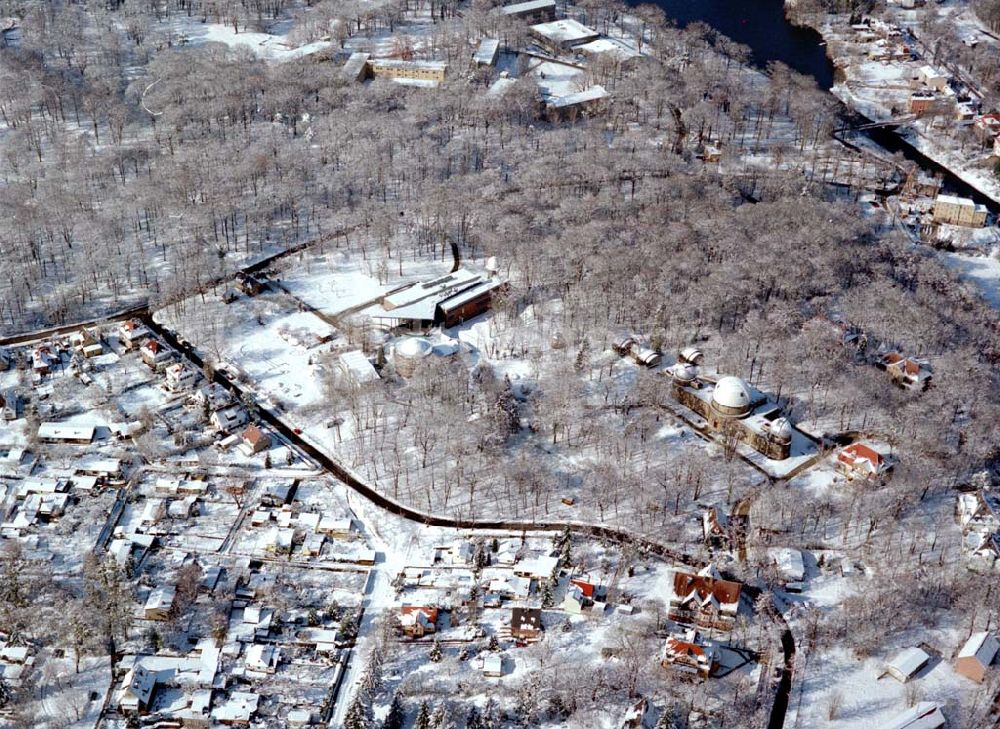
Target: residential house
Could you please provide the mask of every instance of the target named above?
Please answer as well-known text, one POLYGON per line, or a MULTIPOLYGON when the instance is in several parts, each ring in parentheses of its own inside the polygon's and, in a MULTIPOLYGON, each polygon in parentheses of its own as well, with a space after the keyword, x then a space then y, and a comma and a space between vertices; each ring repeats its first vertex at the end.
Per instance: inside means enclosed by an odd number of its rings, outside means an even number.
POLYGON ((893 464, 888 458, 871 447, 862 443, 854 443, 844 448, 838 453, 835 465, 836 469, 850 481, 858 479, 870 482, 875 482, 885 477, 891 469, 893 464))
POLYGON ((139 319, 132 319, 122 322, 118 329, 119 340, 128 351, 134 349, 141 345, 144 341, 152 336, 151 332, 139 319))
POLYGON ((580 91, 560 96, 554 96, 546 99, 546 108, 550 115, 557 119, 572 119, 582 113, 599 111, 602 103, 609 93, 602 85, 593 85, 580 91))
POLYGON ((241 437, 242 441, 241 448, 246 455, 251 455, 259 453, 268 449, 271 447, 271 436, 255 424, 251 424, 242 432, 241 437))
POLYGON ((402 632, 409 638, 421 638, 426 635, 435 633, 437 629, 438 611, 437 607, 404 605, 400 609, 400 616, 399 621, 402 632))
POLYGON ((252 642, 259 638, 267 638, 270 633, 275 613, 274 608, 261 607, 257 605, 249 605, 244 608, 242 619, 243 624, 240 631, 242 637, 240 639, 246 642, 252 642))
POLYGON ((173 360, 173 352, 165 345, 158 340, 153 338, 148 338, 140 348, 140 354, 144 363, 155 371, 159 372, 165 369, 168 364, 173 360))
POLYGON ((32 369, 35 374, 40 375, 45 375, 49 374, 52 368, 60 363, 60 359, 50 346, 43 345, 35 348, 32 352, 32 369))
POLYGON ((296 641, 313 649, 319 653, 335 653, 341 640, 338 633, 335 629, 319 628, 307 628, 296 634, 296 641))
POLYGON ((268 534, 265 541, 265 550, 269 552, 280 554, 290 554, 292 550, 294 542, 294 528, 288 528, 274 527, 268 534))
POLYGON ((223 433, 227 433, 247 423, 248 419, 247 413, 239 404, 214 412, 209 417, 210 425, 218 432, 223 433))
POLYGON ((979 632, 972 635, 963 646, 955 659, 954 666, 956 672, 974 681, 981 683, 985 681, 987 669, 991 666, 1000 650, 1000 642, 993 634, 986 632, 979 632))
POLYGON ((925 65, 918 70, 914 80, 916 84, 926 86, 937 91, 945 91, 949 85, 949 78, 946 74, 939 72, 931 66, 925 65))
POLYGON ((570 579, 570 585, 580 589, 584 597, 590 600, 597 600, 606 597, 606 588, 595 580, 586 576, 577 576, 570 579))
POLYGON ((679 623, 697 625, 706 628, 728 629, 732 627, 738 610, 741 588, 740 583, 723 579, 711 564, 695 574, 679 571, 674 572, 672 593, 669 598, 668 617, 679 623))
POLYGON ((20 399, 17 391, 13 388, 10 388, 5 391, 0 393, 0 415, 4 421, 8 421, 17 420, 20 410, 20 399))
POLYGON ((176 596, 176 588, 171 585, 163 585, 152 590, 148 597, 144 606, 144 618, 148 620, 165 620, 169 619, 174 603, 176 596))
POLYGON ((39 425, 37 435, 40 441, 48 443, 59 443, 88 444, 92 443, 96 430, 95 426, 91 425, 78 426, 62 423, 44 422, 39 425))
POLYGON ((718 655, 714 645, 706 643, 695 629, 690 629, 680 633, 671 635, 666 639, 661 659, 661 665, 665 668, 669 668, 696 675, 702 678, 708 678, 718 666, 718 655))
POLYGON ((512 637, 517 640, 530 642, 539 640, 543 634, 542 612, 539 608, 516 607, 512 609, 510 629, 512 637))
POLYGON ((225 726, 251 726, 252 720, 258 709, 260 698, 259 694, 249 692, 233 691, 218 705, 212 710, 211 716, 214 721, 225 726))
POLYGON ((938 97, 935 93, 927 91, 914 91, 908 96, 907 109, 909 113, 921 116, 933 113, 937 111, 941 108, 938 97))
POLYGON ((552 580, 557 573, 561 559, 557 556, 543 556, 524 560, 514 565, 513 570, 515 576, 541 580, 552 580))
POLYGON ((165 384, 166 388, 172 392, 176 392, 189 389, 200 379, 200 374, 194 369, 183 363, 175 363, 167 366, 164 370, 165 384))
POLYGON ((190 396, 189 401, 191 405, 205 409, 210 412, 213 412, 225 408, 233 403, 233 396, 226 388, 217 383, 204 383, 196 392, 190 396))
POLYGON ((714 506, 710 506, 705 512, 702 519, 703 535, 705 542, 711 546, 722 548, 727 548, 730 540, 729 519, 727 513, 714 506))
POLYGON ((906 683, 930 662, 930 656, 920 648, 911 647, 905 649, 896 655, 886 666, 886 672, 902 683, 906 683))
POLYGON ((349 517, 337 518, 332 515, 323 515, 317 528, 318 532, 331 538, 340 539, 346 539, 352 537, 352 521, 349 517))
POLYGON ((117 458, 107 458, 86 456, 76 461, 73 467, 75 474, 79 474, 101 478, 108 480, 118 480, 122 478, 124 473, 124 465, 122 460, 117 458))
POLYGON ((80 330, 70 334, 70 340, 71 346, 86 358, 94 357, 103 354, 103 347, 100 342, 97 334, 90 330, 82 327, 80 330))
POLYGON ((490 580, 488 587, 489 592, 505 599, 522 600, 527 599, 531 594, 531 579, 526 577, 498 577, 490 580))
POLYGON ((974 493, 964 493, 959 495, 957 505, 957 513, 963 532, 973 531, 994 532, 1000 530, 1000 495, 990 490, 981 490, 974 493))
POLYGON ((906 389, 913 390, 925 390, 930 384, 933 374, 929 364, 926 360, 903 356, 897 352, 893 351, 887 353, 880 358, 879 363, 891 377, 895 383, 906 389))
POLYGON ((262 644, 254 643, 247 647, 244 664, 248 671, 267 674, 275 674, 281 658, 281 652, 279 648, 272 644, 262 644))
POLYGON ((151 705, 154 693, 157 687, 158 671, 146 667, 142 665, 136 665, 128 672, 124 681, 125 687, 119 698, 118 705, 121 711, 125 713, 136 714, 145 713, 151 705))
POLYGON ((10 369, 12 362, 11 354, 4 349, 0 348, 0 372, 6 371, 10 369))
POLYGON ((985 227, 989 209, 984 205, 976 203, 971 199, 950 195, 940 194, 935 200, 932 213, 934 222, 969 227, 985 227))

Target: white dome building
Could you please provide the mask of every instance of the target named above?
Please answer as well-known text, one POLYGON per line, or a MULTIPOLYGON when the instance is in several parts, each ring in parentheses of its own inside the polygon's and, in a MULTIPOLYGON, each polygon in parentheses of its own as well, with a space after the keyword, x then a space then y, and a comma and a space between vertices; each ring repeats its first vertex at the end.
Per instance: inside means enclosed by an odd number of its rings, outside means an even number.
POLYGON ((749 413, 753 399, 748 385, 740 378, 732 376, 727 376, 718 380, 712 394, 712 407, 721 415, 731 417, 740 417, 749 413))
POLYGON ((393 346, 393 360, 397 373, 404 378, 412 377, 420 363, 433 353, 433 345, 424 337, 407 337, 393 346))
POLYGON ((784 417, 780 417, 772 422, 770 426, 770 432, 772 437, 776 440, 782 443, 790 443, 792 438, 792 426, 789 420, 784 417))
POLYGON ((679 383, 689 383, 694 381, 697 376, 697 369, 694 365, 684 362, 678 362, 670 368, 671 376, 679 383))

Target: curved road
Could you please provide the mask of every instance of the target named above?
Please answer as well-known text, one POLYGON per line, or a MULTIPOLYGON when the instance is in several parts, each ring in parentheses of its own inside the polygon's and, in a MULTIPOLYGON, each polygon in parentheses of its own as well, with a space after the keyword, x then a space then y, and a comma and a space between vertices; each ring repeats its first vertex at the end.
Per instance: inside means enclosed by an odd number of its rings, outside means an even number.
MULTIPOLYGON (((530 521, 495 519, 462 519, 425 513, 391 499, 357 478, 327 454, 307 440, 272 411, 257 407, 259 417, 289 442, 293 443, 318 464, 356 492, 380 508, 403 518, 431 526, 460 529, 478 529, 516 531, 562 531, 566 529, 581 535, 600 538, 621 544, 626 543, 637 544, 649 553, 676 562, 698 568, 705 567, 705 561, 675 550, 655 541, 622 529, 607 526, 568 521, 530 521)), ((770 618, 783 627, 782 646, 784 661, 778 692, 769 718, 768 729, 778 729, 783 726, 790 694, 795 647, 793 637, 783 617, 775 610, 770 618)), ((154 321, 152 316, 147 312, 141 317, 148 327, 166 342, 193 362, 199 369, 203 369, 203 360, 190 344, 181 342, 173 332, 154 321)), ((253 394, 234 382, 222 370, 214 369, 213 380, 239 397, 254 399, 253 394)))

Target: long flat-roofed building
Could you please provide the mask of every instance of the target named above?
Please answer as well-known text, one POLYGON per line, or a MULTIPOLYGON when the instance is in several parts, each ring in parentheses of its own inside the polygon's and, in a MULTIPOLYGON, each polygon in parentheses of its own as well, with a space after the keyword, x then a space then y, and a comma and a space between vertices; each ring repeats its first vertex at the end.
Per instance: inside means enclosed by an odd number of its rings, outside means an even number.
POLYGON ((525 20, 531 22, 541 22, 554 20, 556 12, 556 4, 555 0, 528 0, 530 1, 516 3, 504 6, 500 10, 504 16, 525 20))
POLYGON ((354 52, 348 59, 342 69, 341 74, 344 79, 349 82, 359 82, 364 80, 370 74, 369 63, 370 53, 354 52))
POLYGON ((484 38, 480 43, 473 57, 474 63, 478 66, 495 66, 499 55, 500 41, 494 38, 484 38))
POLYGON ((447 64, 439 61, 384 59, 368 59, 367 62, 372 74, 376 77, 390 78, 394 80, 406 80, 436 82, 444 81, 447 68, 447 64))
POLYGON ((934 222, 973 227, 985 227, 988 210, 984 205, 978 204, 970 199, 949 195, 939 195, 935 200, 933 211, 934 222))
POLYGON ((448 327, 454 326, 483 313, 491 307, 493 295, 507 285, 501 280, 476 273, 464 268, 458 270, 432 280, 410 286, 385 297, 382 302, 383 312, 373 315, 378 319, 386 320, 394 326, 418 330, 437 325, 448 327))
POLYGON ((567 18, 531 26, 530 30, 533 36, 547 48, 554 52, 566 51, 576 46, 598 40, 600 36, 598 32, 572 19, 567 18))

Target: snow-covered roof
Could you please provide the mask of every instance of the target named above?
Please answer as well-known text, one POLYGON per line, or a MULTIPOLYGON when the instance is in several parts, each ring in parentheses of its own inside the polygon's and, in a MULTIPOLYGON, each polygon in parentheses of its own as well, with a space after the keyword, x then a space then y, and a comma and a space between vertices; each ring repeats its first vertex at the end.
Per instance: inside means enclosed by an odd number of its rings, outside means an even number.
POLYGON ((379 58, 377 59, 370 59, 369 62, 373 67, 393 70, 420 69, 438 71, 445 71, 447 68, 447 63, 438 61, 422 60, 407 60, 379 58))
POLYGON ((957 656, 959 658, 969 658, 973 657, 984 666, 989 666, 993 661, 998 651, 1000 651, 1000 643, 995 636, 986 631, 972 634, 957 656))
POLYGON ((956 205, 964 207, 972 207, 976 209, 976 211, 987 211, 987 208, 983 205, 975 203, 972 199, 946 194, 939 194, 934 202, 939 202, 956 205))
POLYGON ((555 108, 565 108, 585 103, 596 101, 607 96, 607 92, 602 85, 594 85, 582 91, 556 98, 551 101, 551 105, 555 108))
POLYGON ((212 718, 219 722, 230 723, 248 723, 257 709, 260 697, 257 693, 235 691, 231 693, 225 701, 214 709, 212 713, 212 718))
POLYGON ((39 425, 38 432, 38 437, 43 440, 66 440, 77 441, 82 440, 89 441, 93 440, 96 428, 92 425, 83 425, 77 426, 61 423, 46 422, 39 425))
POLYGON ((122 467, 122 460, 114 458, 84 457, 77 461, 74 467, 77 473, 83 472, 105 474, 114 474, 120 472, 122 467))
MULTIPOLYGON (((420 320, 434 321, 437 308, 460 294, 471 288, 476 287, 484 282, 483 277, 479 274, 464 268, 428 281, 412 285, 383 298, 383 307, 385 312, 378 315, 382 318, 420 320)), ((490 281, 491 288, 499 287, 499 282, 490 281)))
POLYGON ((905 677, 910 677, 918 671, 929 661, 930 657, 926 652, 917 647, 911 647, 903 650, 894 657, 887 665, 888 668, 905 677))
POLYGON ((341 366, 346 374, 357 383, 361 384, 378 380, 379 376, 377 372, 363 352, 357 350, 353 350, 339 355, 339 361, 341 366))
POLYGON ((636 57, 640 55, 637 51, 618 39, 610 38, 599 38, 599 39, 577 46, 576 50, 590 54, 607 53, 620 59, 625 60, 636 57))
POLYGON ((173 604, 176 594, 176 589, 173 585, 158 586, 150 593, 145 604, 145 610, 158 609, 169 609, 173 604))
POLYGON ((770 550, 770 555, 775 562, 779 570, 785 578, 794 581, 800 581, 804 578, 805 568, 802 554, 799 550, 790 548, 777 548, 770 550))
POLYGON ((359 52, 354 52, 348 59, 342 69, 342 73, 343 77, 353 80, 359 77, 364 67, 368 62, 371 54, 359 52))
POLYGON ((598 38, 598 32, 570 18, 558 20, 531 26, 531 30, 536 34, 553 42, 561 44, 580 42, 581 43, 598 38))
POLYGON ((914 706, 898 714, 888 721, 880 725, 878 729, 938 729, 946 725, 946 720, 936 703, 929 702, 919 702, 914 706))
POLYGON ((474 61, 478 64, 488 65, 492 63, 498 52, 500 43, 498 39, 490 38, 484 38, 481 41, 474 56, 474 61))
POLYGON ((507 5, 501 8, 501 12, 506 15, 515 15, 536 12, 541 10, 550 9, 555 10, 556 6, 555 0, 527 0, 529 1, 507 5))

